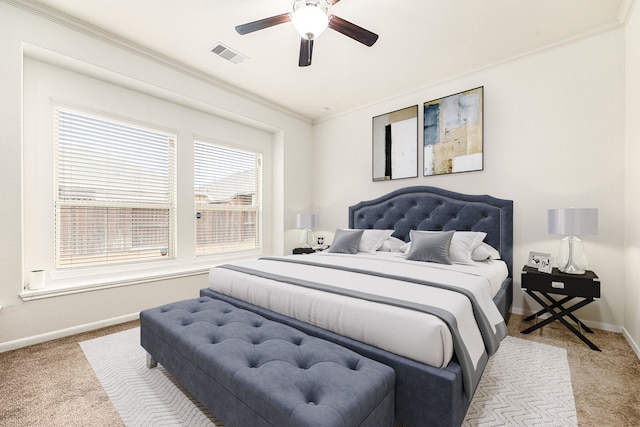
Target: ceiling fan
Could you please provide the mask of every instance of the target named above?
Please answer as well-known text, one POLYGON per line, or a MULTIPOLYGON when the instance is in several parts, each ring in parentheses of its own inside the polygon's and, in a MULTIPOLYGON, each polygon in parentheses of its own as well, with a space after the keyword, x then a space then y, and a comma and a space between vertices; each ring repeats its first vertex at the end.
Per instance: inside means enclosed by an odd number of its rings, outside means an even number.
POLYGON ((285 13, 236 26, 236 31, 242 35, 257 31, 290 21, 301 36, 299 59, 299 67, 305 67, 311 65, 312 54, 314 41, 326 28, 330 28, 368 46, 372 46, 378 40, 378 35, 341 18, 334 15, 328 15, 328 8, 341 0, 293 0, 293 12, 285 13))

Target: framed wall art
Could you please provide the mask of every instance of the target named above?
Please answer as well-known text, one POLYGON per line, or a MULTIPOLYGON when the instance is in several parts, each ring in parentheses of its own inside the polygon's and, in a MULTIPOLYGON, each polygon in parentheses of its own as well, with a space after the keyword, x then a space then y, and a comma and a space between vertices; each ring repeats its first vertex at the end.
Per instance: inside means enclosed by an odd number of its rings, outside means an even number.
POLYGON ((423 175, 427 176, 483 170, 483 87, 476 88, 424 103, 424 130, 423 175))
POLYGON ((380 181, 405 178, 416 178, 418 174, 418 105, 373 117, 373 124, 372 135, 373 145, 372 149, 373 171, 372 176, 374 181, 380 181))

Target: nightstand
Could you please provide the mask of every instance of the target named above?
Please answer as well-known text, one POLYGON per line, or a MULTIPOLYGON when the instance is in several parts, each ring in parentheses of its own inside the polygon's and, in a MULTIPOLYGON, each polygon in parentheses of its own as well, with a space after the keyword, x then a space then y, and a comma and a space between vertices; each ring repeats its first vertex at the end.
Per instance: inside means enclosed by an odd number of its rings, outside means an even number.
POLYGON ((583 274, 579 275, 562 273, 555 267, 551 273, 539 272, 536 268, 524 266, 521 275, 521 287, 537 302, 544 308, 530 316, 524 319, 530 321, 545 313, 550 313, 550 317, 522 331, 521 333, 528 334, 556 320, 560 322, 577 336, 593 350, 600 351, 598 347, 582 334, 582 330, 592 334, 594 332, 571 313, 593 302, 595 298, 600 298, 600 281, 597 275, 592 271, 587 271, 583 274), (581 298, 582 300, 568 307, 564 305, 577 298, 581 298), (581 330, 577 329, 564 318, 567 317, 574 321, 581 330), (553 298, 548 294, 565 295, 559 301, 553 298))
POLYGON ((305 254, 309 254, 317 252, 312 248, 305 248, 299 247, 301 248, 294 248, 292 253, 295 255, 305 254))

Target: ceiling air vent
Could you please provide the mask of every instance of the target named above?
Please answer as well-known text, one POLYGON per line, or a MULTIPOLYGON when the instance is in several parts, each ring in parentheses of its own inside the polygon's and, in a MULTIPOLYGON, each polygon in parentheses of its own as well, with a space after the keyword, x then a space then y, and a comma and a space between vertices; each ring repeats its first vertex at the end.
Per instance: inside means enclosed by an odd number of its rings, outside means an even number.
POLYGON ((230 61, 235 64, 241 63, 248 58, 221 43, 216 44, 211 50, 213 53, 225 59, 230 61))

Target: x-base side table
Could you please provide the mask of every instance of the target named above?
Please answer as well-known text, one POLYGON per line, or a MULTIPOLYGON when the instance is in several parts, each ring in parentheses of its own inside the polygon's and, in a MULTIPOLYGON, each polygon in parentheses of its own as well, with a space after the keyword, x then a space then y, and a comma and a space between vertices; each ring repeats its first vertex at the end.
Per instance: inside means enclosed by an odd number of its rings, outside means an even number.
POLYGON ((562 273, 555 267, 551 273, 540 272, 534 267, 524 266, 521 275, 521 287, 537 302, 542 306, 541 310, 524 319, 530 321, 547 312, 552 316, 522 331, 523 334, 528 334, 556 320, 560 322, 577 336, 592 349, 598 351, 602 351, 584 335, 581 330, 585 331, 589 333, 594 332, 571 313, 593 302, 595 298, 600 298, 600 281, 597 275, 592 271, 587 270, 584 274, 579 275, 562 273), (583 298, 569 307, 564 306, 576 298, 583 298), (581 331, 577 329, 564 318, 569 318, 575 322, 581 331), (548 294, 565 295, 561 299, 557 300, 553 298, 548 294))

